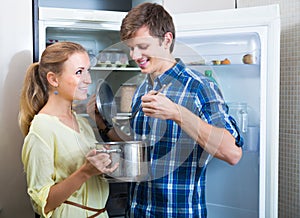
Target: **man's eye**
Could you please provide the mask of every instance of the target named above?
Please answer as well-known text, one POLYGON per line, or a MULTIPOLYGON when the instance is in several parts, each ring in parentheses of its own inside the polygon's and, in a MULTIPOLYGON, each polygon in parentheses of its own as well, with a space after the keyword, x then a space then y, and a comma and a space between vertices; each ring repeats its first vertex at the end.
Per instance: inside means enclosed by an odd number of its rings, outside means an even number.
POLYGON ((83 71, 81 70, 77 70, 79 71, 76 71, 75 75, 76 73, 76 75, 81 74, 82 74, 83 71))
POLYGON ((144 49, 143 50, 148 48, 148 45, 142 44, 138 46, 140 49, 144 49))

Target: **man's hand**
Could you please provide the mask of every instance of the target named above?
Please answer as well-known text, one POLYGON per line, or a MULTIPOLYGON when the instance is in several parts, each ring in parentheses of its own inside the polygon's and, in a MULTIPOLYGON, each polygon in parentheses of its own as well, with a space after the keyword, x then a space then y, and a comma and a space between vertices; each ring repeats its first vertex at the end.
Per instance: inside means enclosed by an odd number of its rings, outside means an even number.
POLYGON ((87 112, 90 117, 96 122, 98 128, 101 129, 105 129, 106 127, 106 125, 103 119, 101 114, 100 114, 96 105, 96 96, 94 93, 94 96, 93 94, 87 104, 87 112))

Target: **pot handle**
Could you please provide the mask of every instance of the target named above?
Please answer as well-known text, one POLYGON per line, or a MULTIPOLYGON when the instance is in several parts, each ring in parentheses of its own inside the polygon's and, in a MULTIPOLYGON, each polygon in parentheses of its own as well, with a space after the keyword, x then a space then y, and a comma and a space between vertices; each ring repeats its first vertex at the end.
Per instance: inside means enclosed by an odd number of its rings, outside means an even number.
POLYGON ((108 150, 98 150, 95 152, 100 153, 109 153, 107 154, 114 153, 120 153, 123 151, 120 149, 112 149, 108 150))

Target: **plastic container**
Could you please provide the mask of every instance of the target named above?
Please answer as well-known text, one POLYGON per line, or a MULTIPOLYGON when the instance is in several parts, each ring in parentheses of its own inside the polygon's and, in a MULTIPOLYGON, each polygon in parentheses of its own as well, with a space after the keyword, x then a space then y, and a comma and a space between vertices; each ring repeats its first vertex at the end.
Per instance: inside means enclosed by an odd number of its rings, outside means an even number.
POLYGON ((88 53, 90 61, 90 66, 92 67, 96 66, 97 62, 97 57, 94 55, 92 50, 89 50, 88 53))
POLYGON ((128 57, 126 53, 119 49, 108 49, 106 50, 100 51, 98 55, 97 56, 97 64, 102 67, 127 67, 129 64, 128 57))
POLYGON ((232 103, 228 103, 229 109, 229 113, 236 121, 239 128, 241 132, 242 133, 246 133, 248 128, 248 118, 247 105, 248 104, 239 102, 236 102, 232 103))

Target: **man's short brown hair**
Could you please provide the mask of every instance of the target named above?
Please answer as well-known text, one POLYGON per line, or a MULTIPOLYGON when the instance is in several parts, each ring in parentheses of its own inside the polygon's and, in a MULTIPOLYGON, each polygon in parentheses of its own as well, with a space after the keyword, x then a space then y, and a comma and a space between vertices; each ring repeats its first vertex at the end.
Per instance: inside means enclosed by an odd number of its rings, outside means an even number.
MULTIPOLYGON (((150 35, 154 37, 158 37, 160 40, 164 40, 164 36, 167 32, 171 32, 175 40, 175 29, 172 17, 161 5, 154 3, 144 3, 137 6, 130 10, 126 16, 123 20, 121 25, 120 36, 122 41, 128 40, 133 37, 133 36, 137 30, 144 26, 148 27, 150 35)), ((174 47, 174 40, 170 48, 170 52, 172 52, 174 47)))

